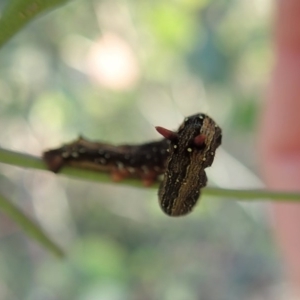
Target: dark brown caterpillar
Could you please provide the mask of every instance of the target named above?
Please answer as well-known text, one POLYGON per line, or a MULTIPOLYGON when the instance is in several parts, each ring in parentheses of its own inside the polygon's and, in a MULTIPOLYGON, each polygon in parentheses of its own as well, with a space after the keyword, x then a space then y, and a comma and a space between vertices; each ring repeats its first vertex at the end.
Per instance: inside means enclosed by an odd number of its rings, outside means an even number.
POLYGON ((147 143, 140 145, 123 145, 115 146, 103 143, 89 141, 80 136, 79 139, 63 146, 57 149, 47 151, 43 153, 43 158, 50 170, 56 173, 65 165, 67 165, 104 172, 111 173, 113 181, 119 181, 126 178, 138 178, 142 180, 145 186, 150 186, 153 182, 157 181, 159 175, 163 174, 168 154, 169 141, 166 139, 154 142, 147 143))
POLYGON ((192 210, 196 203, 200 193, 200 189, 206 185, 207 179, 204 169, 212 164, 214 157, 216 148, 221 144, 221 130, 210 117, 204 114, 197 114, 185 119, 177 132, 173 132, 161 127, 156 127, 157 131, 165 137, 163 140, 147 143, 140 145, 123 145, 115 146, 108 144, 89 141, 81 137, 77 140, 61 147, 57 149, 47 151, 43 153, 43 158, 50 170, 57 173, 63 166, 68 165, 111 173, 113 180, 118 181, 128 177, 141 179, 147 187, 157 180, 160 175, 164 174, 164 178, 160 185, 159 192, 159 198, 161 206, 164 212, 171 216, 178 216, 187 214, 192 210))
POLYGON ((181 216, 189 213, 196 204, 200 194, 200 189, 206 186, 207 180, 206 174, 204 169, 210 166, 213 162, 216 150, 221 143, 222 135, 220 127, 209 117, 204 114, 197 114, 185 119, 178 132, 174 132, 158 127, 157 130, 166 138, 170 140, 169 153, 166 164, 166 169, 163 180, 160 185, 159 190, 159 199, 162 210, 167 214, 171 216, 181 216))

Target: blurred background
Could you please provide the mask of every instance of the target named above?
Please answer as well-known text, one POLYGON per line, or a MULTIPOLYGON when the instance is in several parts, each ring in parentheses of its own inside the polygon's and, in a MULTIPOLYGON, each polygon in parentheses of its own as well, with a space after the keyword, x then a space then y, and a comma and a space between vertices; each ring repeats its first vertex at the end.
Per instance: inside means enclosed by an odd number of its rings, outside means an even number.
MULTIPOLYGON (((114 144, 127 143, 140 143, 160 138, 153 127, 159 125, 175 130, 186 116, 199 112, 209 113, 223 129, 223 148, 218 149, 214 165, 208 172, 210 185, 231 188, 254 188, 263 187, 258 175, 255 139, 263 92, 272 66, 271 34, 272 6, 269 0, 242 1, 238 0, 146 0, 142 1, 122 0, 74 0, 34 21, 17 35, 0 51, 0 143, 3 148, 39 156, 43 150, 56 147, 81 135, 114 144)), ((38 222, 48 235, 63 247, 69 256, 61 262, 28 237, 5 214, 0 214, 0 300, 54 300, 58 299, 91 300, 153 299, 180 300, 239 300, 282 299, 285 288, 278 251, 273 240, 267 207, 260 202, 246 203, 223 198, 204 197, 191 215, 183 218, 169 218, 159 208, 156 189, 141 189, 110 184, 99 184, 71 179, 44 171, 26 170, 0 164, 0 191, 38 222)))

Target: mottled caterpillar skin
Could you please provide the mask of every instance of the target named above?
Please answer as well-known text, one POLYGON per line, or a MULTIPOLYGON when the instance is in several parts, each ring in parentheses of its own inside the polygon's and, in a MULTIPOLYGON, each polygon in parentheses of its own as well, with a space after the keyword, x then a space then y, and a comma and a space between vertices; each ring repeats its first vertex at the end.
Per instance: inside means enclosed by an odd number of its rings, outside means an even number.
POLYGON ((159 199, 162 210, 167 214, 171 216, 180 216, 185 215, 192 211, 197 202, 200 195, 200 189, 206 186, 207 180, 206 174, 204 169, 210 166, 213 162, 216 150, 221 143, 222 135, 220 127, 209 117, 204 114, 196 114, 185 119, 179 130, 170 137, 171 142, 169 148, 169 155, 166 164, 166 170, 162 181, 159 188, 159 199))
POLYGON ((162 140, 138 145, 124 145, 114 146, 109 144, 90 141, 82 137, 57 149, 47 151, 43 153, 43 158, 50 170, 57 173, 63 166, 68 165, 110 173, 113 180, 117 181, 127 178, 140 178, 147 187, 158 180, 159 175, 165 174, 159 188, 159 199, 162 210, 169 216, 179 216, 188 214, 196 204, 200 194, 200 189, 206 186, 207 178, 204 169, 212 164, 217 147, 221 144, 221 130, 211 118, 204 114, 196 114, 185 119, 176 133, 161 127, 157 127, 157 131, 166 137, 162 140))
POLYGON ((89 141, 83 137, 79 137, 79 139, 63 146, 57 149, 47 151, 43 153, 43 158, 50 170, 56 173, 64 166, 67 165, 104 172, 111 173, 113 181, 119 181, 126 178, 138 178, 142 180, 145 186, 148 186, 155 182, 165 169, 166 159, 168 155, 167 151, 170 142, 166 139, 161 140, 140 145, 123 145, 115 146, 103 143, 89 141))

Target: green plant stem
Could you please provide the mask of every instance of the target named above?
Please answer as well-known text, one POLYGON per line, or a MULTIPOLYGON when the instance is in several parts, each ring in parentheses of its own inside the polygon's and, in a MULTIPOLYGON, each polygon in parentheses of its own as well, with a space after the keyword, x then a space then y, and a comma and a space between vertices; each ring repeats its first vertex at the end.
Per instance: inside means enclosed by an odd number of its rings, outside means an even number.
POLYGON ((21 29, 29 22, 39 15, 47 10, 54 8, 59 5, 63 4, 69 0, 11 0, 8 1, 0 19, 0 47, 3 45, 14 35, 21 29))
MULTIPOLYGON (((228 198, 237 198, 241 200, 261 200, 284 201, 300 201, 300 193, 283 192, 275 191, 253 189, 246 190, 226 189, 220 188, 208 187, 203 189, 202 194, 219 197, 228 198)), ((8 165, 41 170, 47 170, 46 166, 41 158, 36 157, 3 149, 0 148, 0 163, 8 164, 8 165)), ((109 174, 76 168, 70 167, 65 167, 60 174, 70 177, 74 177, 79 179, 107 183, 112 183, 109 174)), ((117 184, 134 186, 142 188, 143 186, 139 180, 131 179, 127 179, 117 184)), ((156 184, 151 187, 157 188, 158 184, 156 184)))
POLYGON ((33 238, 59 258, 64 258, 64 252, 49 238, 47 236, 38 225, 29 218, 17 207, 10 201, 6 199, 0 194, 0 210, 6 214, 18 224, 27 234, 33 238))

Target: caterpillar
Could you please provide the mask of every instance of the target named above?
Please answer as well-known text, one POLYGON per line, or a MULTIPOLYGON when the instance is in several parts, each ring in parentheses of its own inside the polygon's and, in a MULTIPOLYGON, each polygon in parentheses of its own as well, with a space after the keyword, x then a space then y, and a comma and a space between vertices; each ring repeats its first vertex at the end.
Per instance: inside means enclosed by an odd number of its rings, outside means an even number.
POLYGON ((138 145, 120 145, 116 146, 105 143, 90 141, 82 137, 59 148, 43 152, 43 157, 48 169, 56 173, 60 171, 63 166, 68 165, 110 173, 114 181, 119 181, 126 178, 139 178, 146 187, 159 180, 159 176, 164 175, 159 187, 158 195, 161 208, 168 216, 182 216, 191 212, 198 200, 201 188, 206 187, 207 181, 205 169, 213 163, 215 152, 222 140, 222 130, 207 114, 199 113, 186 118, 177 131, 172 131, 159 126, 155 128, 164 138, 160 140, 138 145))

